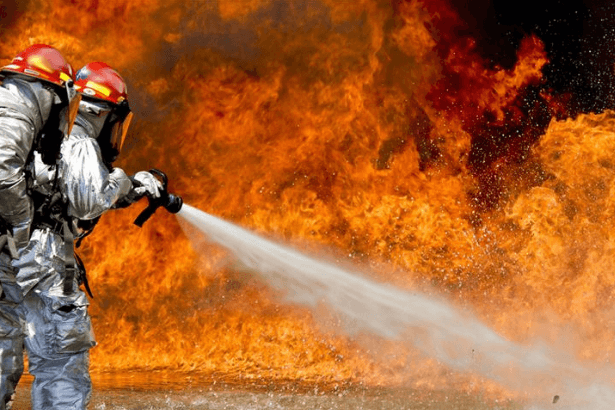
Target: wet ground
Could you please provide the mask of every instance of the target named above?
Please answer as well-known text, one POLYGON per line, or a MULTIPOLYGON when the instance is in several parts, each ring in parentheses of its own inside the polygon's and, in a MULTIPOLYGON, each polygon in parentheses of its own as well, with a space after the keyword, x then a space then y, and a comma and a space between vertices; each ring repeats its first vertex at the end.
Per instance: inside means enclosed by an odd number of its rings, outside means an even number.
MULTIPOLYGON (((342 388, 337 390, 321 391, 317 388, 255 385, 250 386, 213 383, 206 384, 201 381, 171 380, 168 376, 162 377, 150 376, 145 378, 141 375, 93 376, 94 390, 89 410, 154 410, 165 409, 224 410, 228 409, 247 410, 269 409, 290 410, 320 409, 351 410, 520 410, 521 406, 509 402, 501 403, 488 402, 466 394, 452 391, 424 392, 406 389, 362 388, 342 388)), ((30 410, 29 390, 32 380, 29 375, 25 375, 18 387, 14 410, 30 410)))

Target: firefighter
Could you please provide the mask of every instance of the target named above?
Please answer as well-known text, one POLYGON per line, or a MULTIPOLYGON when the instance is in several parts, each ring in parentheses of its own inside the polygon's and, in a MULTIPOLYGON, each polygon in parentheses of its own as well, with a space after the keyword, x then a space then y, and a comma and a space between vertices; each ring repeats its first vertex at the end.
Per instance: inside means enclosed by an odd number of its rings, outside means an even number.
POLYGON ((3 199, 0 203, 0 215, 8 230, 11 246, 14 242, 18 247, 27 244, 29 224, 32 212, 31 200, 26 193, 25 165, 33 149, 37 149, 48 164, 54 163, 62 139, 69 133, 78 105, 79 100, 74 88, 73 70, 58 50, 48 45, 37 44, 27 48, 16 56, 11 63, 0 69, 2 80, 0 88, 0 142, 2 146, 0 153, 0 194, 3 199))
POLYGON ((161 182, 149 172, 141 171, 130 177, 121 169, 112 166, 121 150, 132 116, 128 103, 126 84, 116 70, 101 61, 87 64, 76 73, 75 86, 82 98, 72 132, 62 144, 57 166, 47 166, 39 155, 35 155, 31 166, 32 192, 35 208, 31 238, 17 264, 17 283, 25 296, 22 305, 26 329, 25 344, 29 361, 29 371, 34 377, 31 394, 33 409, 85 409, 91 397, 91 382, 89 374, 89 349, 96 344, 88 311, 88 298, 79 286, 85 279, 80 260, 74 253, 73 243, 89 233, 103 213, 120 205, 131 204, 146 194, 153 198, 160 197, 161 182))
POLYGON ((23 355, 22 350, 24 335, 19 311, 22 295, 15 281, 14 262, 28 243, 33 213, 32 199, 28 194, 26 165, 36 149, 48 164, 55 163, 61 141, 70 131, 78 106, 79 97, 74 90, 74 74, 71 66, 57 49, 43 44, 35 44, 22 51, 7 65, 0 68, 0 169, 0 282, 1 287, 0 298, 0 409, 4 409, 11 396, 23 370, 23 355))

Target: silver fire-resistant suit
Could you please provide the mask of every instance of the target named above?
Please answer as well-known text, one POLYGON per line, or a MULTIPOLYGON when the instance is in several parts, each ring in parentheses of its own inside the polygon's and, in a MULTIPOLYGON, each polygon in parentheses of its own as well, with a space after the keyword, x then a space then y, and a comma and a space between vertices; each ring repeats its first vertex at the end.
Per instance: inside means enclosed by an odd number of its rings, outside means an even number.
POLYGON ((0 87, 0 217, 11 226, 2 226, 3 243, 7 238, 7 229, 11 231, 18 249, 9 252, 10 247, 3 244, 0 255, 0 284, 2 288, 0 295, 0 409, 4 409, 22 372, 23 366, 22 346, 24 337, 23 326, 24 320, 19 311, 23 298, 16 280, 11 255, 27 246, 33 214, 33 203, 27 192, 25 167, 35 138, 42 129, 49 116, 55 95, 39 82, 32 82, 12 77, 6 77, 0 87))
POLYGON ((5 78, 0 89, 0 216, 13 227, 13 232, 18 245, 24 246, 27 242, 33 210, 31 198, 26 194, 26 183, 25 166, 35 138, 42 129, 49 116, 56 95, 44 86, 41 82, 33 82, 13 77, 5 78))
POLYGON ((132 178, 144 186, 135 189, 131 180, 119 167, 110 172, 104 164, 96 138, 103 127, 106 115, 103 108, 92 102, 82 101, 71 135, 61 145, 61 157, 56 168, 44 165, 37 154, 28 168, 31 174, 31 189, 35 198, 57 198, 60 193, 61 212, 52 218, 35 216, 30 241, 14 265, 16 276, 7 275, 2 284, 8 281, 17 296, 6 314, 2 315, 1 331, 3 336, 0 369, 2 381, 0 394, 5 398, 10 396, 23 370, 22 345, 25 341, 29 362, 29 372, 35 377, 31 392, 33 409, 85 409, 91 396, 91 383, 89 373, 89 349, 96 344, 87 310, 88 300, 84 292, 79 289, 79 275, 69 274, 74 266, 72 239, 77 234, 74 223, 78 220, 92 220, 111 208, 121 199, 141 197, 144 191, 153 192, 152 184, 158 184, 154 176, 145 172, 138 173, 132 178))

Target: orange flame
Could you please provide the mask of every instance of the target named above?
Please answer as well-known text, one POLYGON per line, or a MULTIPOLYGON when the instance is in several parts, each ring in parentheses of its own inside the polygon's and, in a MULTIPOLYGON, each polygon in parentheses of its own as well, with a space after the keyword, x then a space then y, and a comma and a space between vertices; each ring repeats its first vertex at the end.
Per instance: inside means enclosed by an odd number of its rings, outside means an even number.
MULTIPOLYGON (((572 323, 588 341, 577 353, 597 361, 609 356, 614 329, 608 314, 614 283, 610 226, 615 210, 613 203, 612 113, 550 123, 548 130, 527 123, 532 114, 545 126, 558 107, 543 89, 531 107, 520 102, 529 88, 540 86, 542 68, 548 62, 540 40, 532 35, 522 42, 514 68, 493 67, 481 58, 472 39, 455 37, 453 28, 462 23, 444 2, 405 1, 390 5, 371 0, 353 2, 256 0, 204 2, 109 1, 35 2, 6 29, 1 53, 6 60, 29 43, 47 42, 61 49, 77 67, 92 60, 103 60, 116 67, 128 79, 131 104, 137 114, 130 148, 119 165, 131 172, 156 166, 169 174, 171 189, 195 207, 311 251, 329 248, 340 261, 369 267, 377 277, 403 287, 428 288, 472 308, 497 330, 521 342, 535 336, 544 311, 551 311, 557 322, 572 323)), ((225 253, 212 246, 198 256, 172 216, 160 211, 141 230, 131 224, 140 208, 107 214, 82 251, 96 296, 90 308, 99 342, 92 355, 92 370, 162 369, 196 371, 225 378, 288 380, 300 382, 439 385, 438 365, 394 345, 395 359, 372 356, 360 341, 335 334, 315 325, 314 313, 285 305, 265 285, 226 266, 225 253)))

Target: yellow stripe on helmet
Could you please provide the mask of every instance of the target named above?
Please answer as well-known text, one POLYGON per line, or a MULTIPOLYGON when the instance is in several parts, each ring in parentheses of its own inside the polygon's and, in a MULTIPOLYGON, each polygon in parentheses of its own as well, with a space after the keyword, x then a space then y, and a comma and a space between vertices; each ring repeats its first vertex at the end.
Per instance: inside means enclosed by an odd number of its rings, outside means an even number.
POLYGON ((96 83, 92 81, 88 81, 85 86, 85 87, 90 88, 102 94, 106 97, 107 97, 111 94, 111 90, 103 85, 96 83))
POLYGON ((36 68, 40 69, 48 73, 53 73, 53 69, 48 65, 46 61, 39 56, 34 55, 36 56, 32 56, 28 59, 28 63, 32 66, 36 68))

